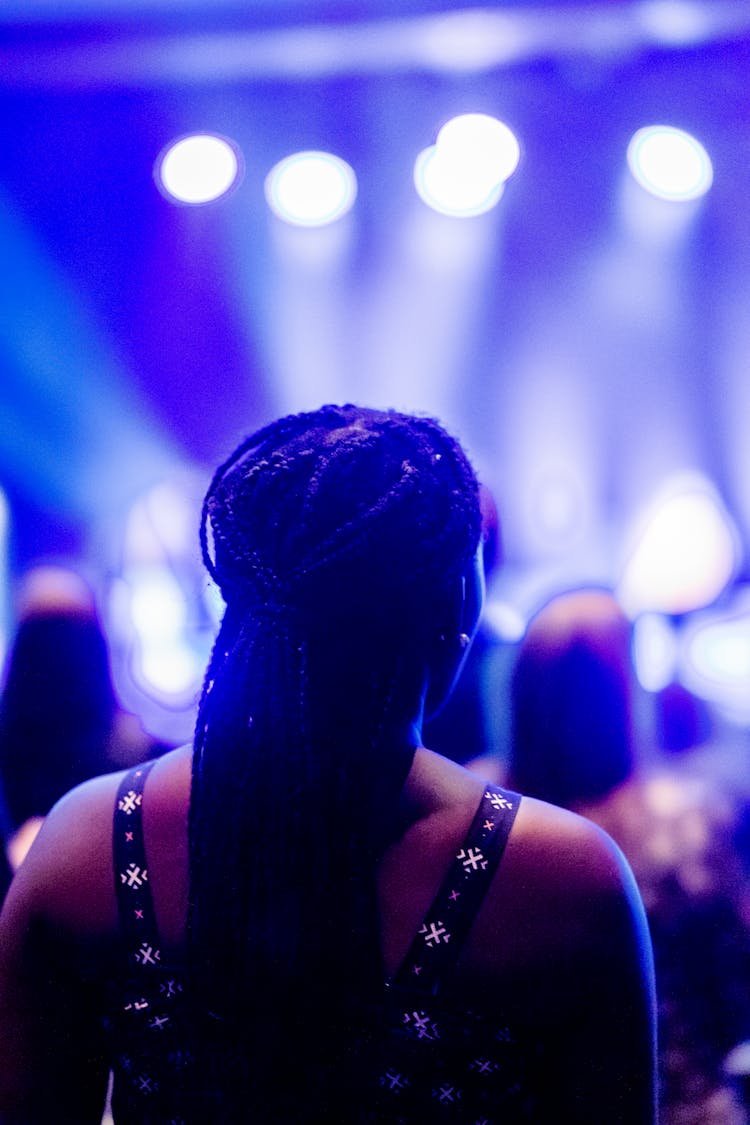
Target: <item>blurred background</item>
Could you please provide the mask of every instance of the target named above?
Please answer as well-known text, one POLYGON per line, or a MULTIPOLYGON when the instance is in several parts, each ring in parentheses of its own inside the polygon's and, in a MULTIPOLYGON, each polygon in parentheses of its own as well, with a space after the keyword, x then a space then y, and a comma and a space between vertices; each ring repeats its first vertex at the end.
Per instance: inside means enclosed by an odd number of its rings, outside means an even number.
POLYGON ((198 509, 209 472, 242 435, 278 415, 344 399, 435 414, 465 442, 500 511, 504 563, 491 583, 488 621, 500 644, 514 645, 538 605, 560 589, 592 582, 615 588, 633 623, 638 678, 649 693, 680 682, 742 740, 750 717, 750 598, 747 562, 750 506, 750 5, 742 0, 509 1, 485 7, 432 0, 203 0, 6 0, 0 8, 0 435, 2 635, 6 646, 15 628, 18 578, 39 562, 74 566, 93 588, 108 636, 118 694, 155 737, 173 743, 190 736, 195 698, 219 610, 197 560, 198 509))

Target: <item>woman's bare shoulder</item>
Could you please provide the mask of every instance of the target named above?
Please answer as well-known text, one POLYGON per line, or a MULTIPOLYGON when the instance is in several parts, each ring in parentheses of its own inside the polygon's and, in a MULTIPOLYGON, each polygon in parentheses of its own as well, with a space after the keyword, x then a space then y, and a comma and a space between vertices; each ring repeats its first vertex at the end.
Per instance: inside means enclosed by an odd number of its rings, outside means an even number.
MULTIPOLYGON (((88 780, 65 794, 49 812, 31 848, 16 874, 8 895, 9 909, 21 907, 27 915, 39 917, 66 930, 84 929, 90 935, 116 926, 116 905, 114 891, 112 838, 115 803, 119 787, 127 772, 120 771, 88 780)), ((160 775, 153 792, 163 794, 176 784, 170 780, 185 773, 185 747, 159 758, 154 770, 160 775)))
POLYGON ((641 954, 648 960, 648 946, 641 902, 629 867, 619 848, 607 834, 582 816, 525 796, 521 801, 505 853, 473 932, 472 956, 485 970, 504 976, 515 973, 568 965, 589 957, 638 959, 641 954))
POLYGON ((609 835, 590 820, 578 814, 530 797, 523 797, 521 802, 503 864, 505 875, 511 877, 516 874, 528 885, 552 892, 562 883, 567 897, 580 894, 585 896, 615 894, 632 890, 632 876, 623 854, 609 835))

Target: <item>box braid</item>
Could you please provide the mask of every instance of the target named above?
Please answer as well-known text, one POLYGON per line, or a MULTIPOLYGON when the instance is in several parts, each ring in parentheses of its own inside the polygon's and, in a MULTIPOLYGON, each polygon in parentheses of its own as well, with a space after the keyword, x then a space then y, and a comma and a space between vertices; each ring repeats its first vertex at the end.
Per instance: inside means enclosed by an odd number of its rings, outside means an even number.
POLYGON ((283 418, 246 439, 214 475, 204 501, 201 536, 204 559, 227 604, 205 678, 195 735, 189 840, 191 877, 189 935, 200 1087, 209 1093, 198 1112, 200 1120, 313 1123, 352 1119, 369 1029, 376 1028, 384 984, 376 896, 376 866, 395 833, 396 804, 414 753, 398 752, 393 732, 416 712, 427 647, 442 629, 438 614, 454 581, 467 567, 480 539, 480 513, 476 478, 460 446, 434 420, 346 405, 283 418))

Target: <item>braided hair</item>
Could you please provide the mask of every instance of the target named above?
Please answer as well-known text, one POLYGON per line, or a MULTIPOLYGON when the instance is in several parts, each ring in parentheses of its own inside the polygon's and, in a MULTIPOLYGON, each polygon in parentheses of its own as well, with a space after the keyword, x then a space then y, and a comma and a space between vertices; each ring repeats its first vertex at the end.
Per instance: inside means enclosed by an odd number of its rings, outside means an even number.
POLYGON ((204 1120, 307 1123, 351 1119, 351 1105, 378 1020, 384 985, 376 894, 376 872, 386 846, 397 836, 396 808, 413 756, 393 734, 405 720, 413 719, 423 680, 427 647, 439 632, 446 595, 470 562, 481 536, 477 479, 461 447, 432 419, 351 406, 330 406, 279 420, 247 438, 215 473, 204 502, 201 541, 206 565, 227 605, 205 677, 195 734, 189 834, 190 862, 189 953, 204 1120))

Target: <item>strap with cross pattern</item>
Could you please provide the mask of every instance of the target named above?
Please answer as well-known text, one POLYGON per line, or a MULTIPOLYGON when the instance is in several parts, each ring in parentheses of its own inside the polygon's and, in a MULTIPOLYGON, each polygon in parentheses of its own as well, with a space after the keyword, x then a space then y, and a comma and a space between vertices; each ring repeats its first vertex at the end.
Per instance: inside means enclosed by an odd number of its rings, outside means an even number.
POLYGON ((125 775, 118 789, 113 824, 113 853, 115 886, 122 935, 126 943, 129 960, 146 968, 158 962, 158 934, 152 896, 150 889, 142 823, 142 803, 145 781, 155 761, 151 761, 135 767, 125 775))
POLYGON ((413 941, 409 951, 396 976, 394 984, 426 994, 435 995, 445 973, 456 961, 501 859, 521 801, 520 794, 488 784, 465 840, 454 858, 437 895, 413 941))

